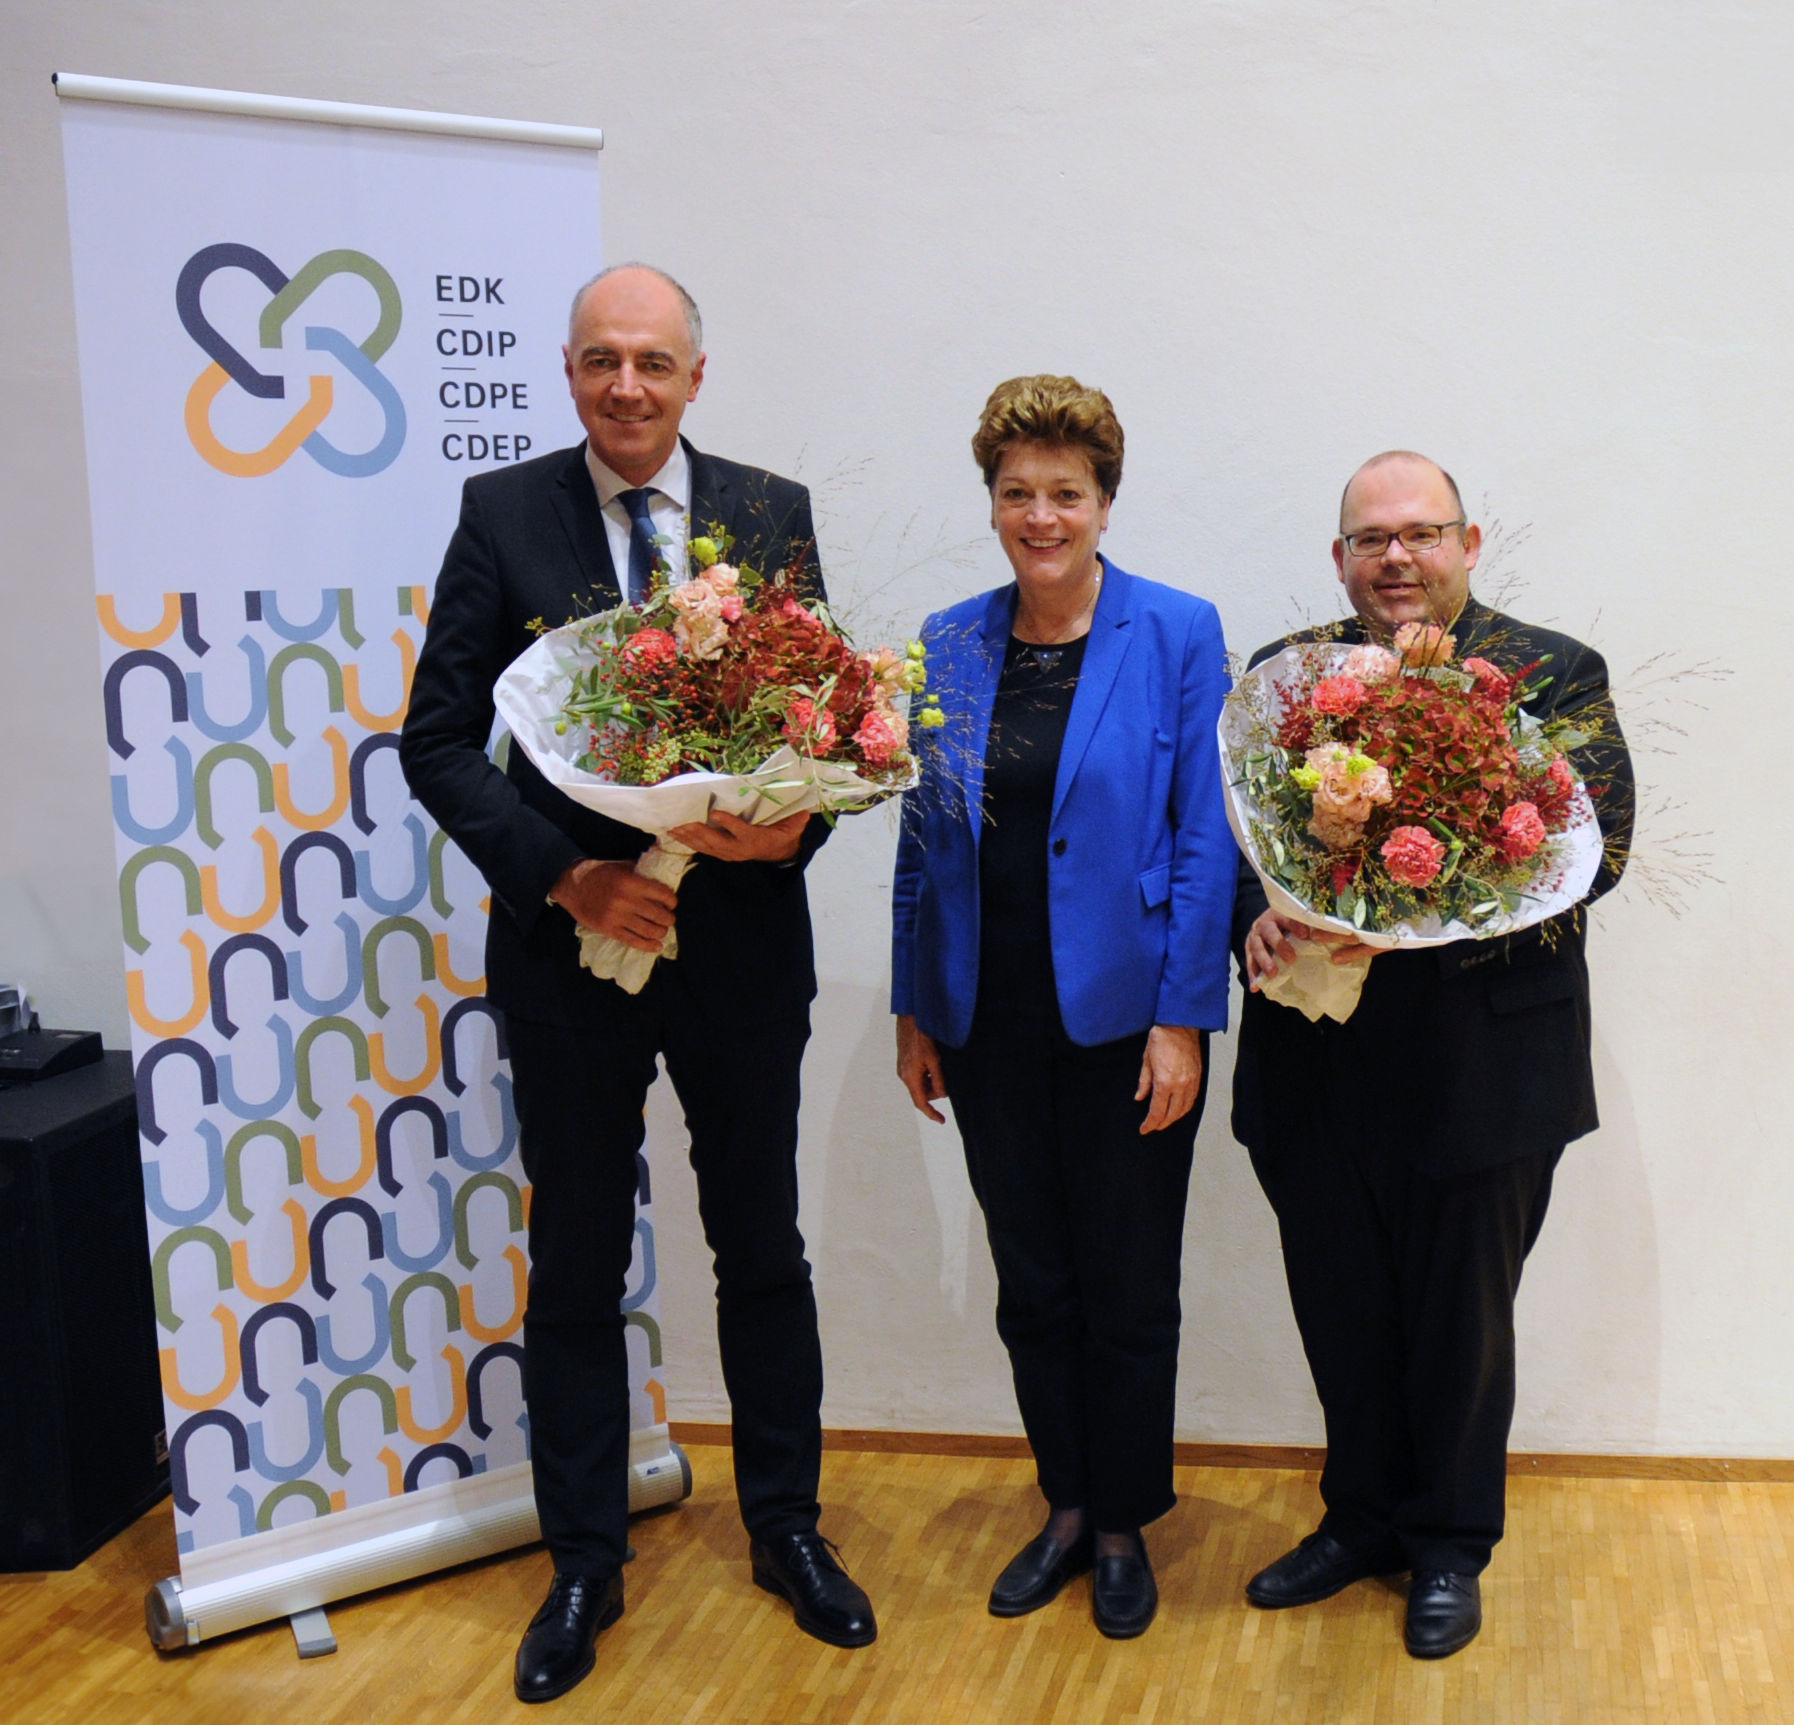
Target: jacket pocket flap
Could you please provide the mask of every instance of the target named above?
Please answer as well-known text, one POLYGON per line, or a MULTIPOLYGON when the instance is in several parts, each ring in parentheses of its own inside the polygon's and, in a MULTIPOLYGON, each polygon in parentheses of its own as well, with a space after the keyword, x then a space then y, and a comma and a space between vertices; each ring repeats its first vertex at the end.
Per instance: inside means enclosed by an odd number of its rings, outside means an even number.
POLYGON ((1171 888, 1171 864, 1167 863, 1143 872, 1139 877, 1144 902, 1147 908, 1155 908, 1168 900, 1171 888))
POLYGON ((1581 983, 1576 972, 1570 965, 1532 965, 1488 976, 1488 996, 1491 1009, 1498 1013, 1511 1013, 1557 1001, 1576 998, 1581 983))

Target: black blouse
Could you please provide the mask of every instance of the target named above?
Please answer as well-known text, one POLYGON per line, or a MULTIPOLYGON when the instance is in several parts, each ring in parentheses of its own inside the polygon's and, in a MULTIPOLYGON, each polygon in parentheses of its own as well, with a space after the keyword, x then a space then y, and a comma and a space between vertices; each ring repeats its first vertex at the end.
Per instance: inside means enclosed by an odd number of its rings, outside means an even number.
POLYGON ((1049 832, 1058 765, 1088 637, 1046 647, 1011 637, 996 694, 986 750, 979 857, 981 934, 977 1015, 988 1024, 994 1016, 1005 1027, 1059 1028, 1060 1018, 1052 960, 1049 912, 1049 832))

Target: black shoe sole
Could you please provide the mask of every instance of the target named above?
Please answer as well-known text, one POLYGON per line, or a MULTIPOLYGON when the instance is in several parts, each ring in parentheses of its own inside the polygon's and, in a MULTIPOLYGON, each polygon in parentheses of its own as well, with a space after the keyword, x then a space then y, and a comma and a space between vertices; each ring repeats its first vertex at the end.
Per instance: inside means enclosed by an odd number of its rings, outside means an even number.
POLYGON ((756 1569, 752 1577, 757 1587, 791 1604, 795 1623, 801 1630, 824 1643, 846 1649, 858 1648, 874 1643, 877 1635, 876 1626, 859 1635, 847 1635, 824 1627, 800 1612, 783 1584, 766 1572, 756 1569))
MULTIPOLYGON (((551 1690, 525 1694, 514 1680, 514 1693, 518 1701, 525 1704, 538 1704, 557 1699, 579 1685, 596 1668, 595 1647, 577 1672, 551 1690)), ((597 1636, 621 1618, 625 1605, 620 1601, 607 1609, 594 1628, 594 1643, 597 1636)))

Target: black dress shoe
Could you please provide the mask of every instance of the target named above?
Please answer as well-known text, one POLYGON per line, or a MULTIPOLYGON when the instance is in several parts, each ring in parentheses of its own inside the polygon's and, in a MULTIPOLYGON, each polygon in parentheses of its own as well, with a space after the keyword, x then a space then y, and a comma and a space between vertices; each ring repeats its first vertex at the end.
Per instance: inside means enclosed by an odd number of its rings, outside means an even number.
POLYGON ((620 1572, 606 1577, 556 1572, 546 1600, 531 1622, 516 1655, 514 1687, 518 1700, 528 1703, 549 1701, 571 1690, 593 1669, 595 1637, 624 1613, 623 1584, 620 1572))
POLYGON ((1303 1539, 1298 1546, 1252 1577, 1244 1589, 1249 1602, 1263 1609, 1278 1609, 1306 1605, 1326 1599, 1358 1581, 1374 1575, 1397 1572, 1406 1566, 1401 1555, 1384 1550, 1352 1549, 1325 1533, 1317 1531, 1303 1539))
POLYGON ((1158 1591, 1143 1542, 1137 1540, 1137 1553, 1120 1556, 1097 1556, 1094 1566, 1093 1613, 1096 1626, 1103 1635, 1116 1640, 1137 1637, 1152 1623, 1158 1603, 1158 1591))
POLYGON ((759 1587, 786 1599, 793 1607, 796 1624, 814 1637, 838 1647, 851 1648, 871 1644, 878 1631, 868 1596, 848 1575, 839 1560, 838 1549, 816 1531, 786 1535, 771 1542, 751 1542, 752 1577, 759 1587))
POLYGON ((1043 1532, 1020 1550, 1003 1571, 991 1590, 988 1608, 991 1614, 1000 1617, 1019 1617, 1050 1603, 1071 1579, 1092 1569, 1094 1540, 1089 1529, 1068 1544, 1059 1543, 1043 1532))
POLYGON ((1423 1659, 1448 1657, 1469 1644, 1480 1631, 1482 1620, 1479 1577, 1449 1572, 1416 1570, 1411 1577, 1404 1632, 1405 1645, 1412 1656, 1423 1659))

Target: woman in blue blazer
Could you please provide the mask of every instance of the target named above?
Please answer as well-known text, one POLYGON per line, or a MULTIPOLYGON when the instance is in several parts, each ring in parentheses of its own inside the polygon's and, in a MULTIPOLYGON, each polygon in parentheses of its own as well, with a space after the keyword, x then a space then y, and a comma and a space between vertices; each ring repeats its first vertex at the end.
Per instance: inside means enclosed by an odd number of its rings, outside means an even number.
POLYGON ((973 443, 1015 582, 931 617, 925 626, 930 683, 947 723, 915 733, 923 780, 905 799, 894 894, 893 994, 900 1075, 918 1110, 941 1122, 935 1102, 950 1097, 999 1276, 997 1318, 1050 1517, 995 1582, 990 1611, 1015 1617, 1048 1603, 1073 1576, 1092 1568, 1095 1623, 1108 1636, 1135 1636, 1150 1624, 1158 1598, 1139 1528, 1170 1509, 1183 1212, 1205 1085, 1206 1033, 1226 1028, 1229 926, 1238 856, 1224 816, 1215 727, 1228 682, 1218 615, 1206 600, 1130 575, 1098 554, 1120 477, 1124 437, 1107 397, 1066 377, 1015 378, 992 393, 973 443))

